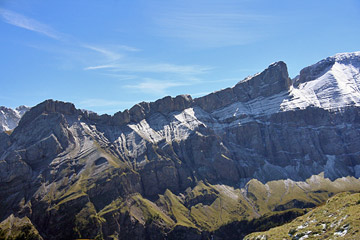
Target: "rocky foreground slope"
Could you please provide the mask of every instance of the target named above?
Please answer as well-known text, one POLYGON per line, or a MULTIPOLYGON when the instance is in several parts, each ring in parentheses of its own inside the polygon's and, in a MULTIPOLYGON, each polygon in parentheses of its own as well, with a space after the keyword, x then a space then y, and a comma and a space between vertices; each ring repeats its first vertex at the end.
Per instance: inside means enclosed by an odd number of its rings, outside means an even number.
MULTIPOLYGON (((194 100, 188 95, 164 98, 151 103, 142 102, 127 110, 108 116, 76 109, 74 104, 48 100, 34 107, 23 116, 11 135, 0 133, 0 219, 3 223, 13 221, 5 230, 12 235, 22 222, 29 224, 44 239, 65 239, 86 238, 109 239, 192 239, 233 239, 223 230, 232 224, 241 224, 252 219, 273 214, 287 216, 289 209, 297 216, 295 208, 313 207, 323 202, 333 194, 343 191, 360 191, 360 90, 360 52, 335 55, 302 70, 299 76, 293 80, 289 78, 286 65, 282 62, 274 63, 262 72, 246 79, 231 87, 194 100)), ((281 221, 287 221, 289 217, 283 217, 281 221)), ((237 237, 245 236, 245 231, 237 237)))

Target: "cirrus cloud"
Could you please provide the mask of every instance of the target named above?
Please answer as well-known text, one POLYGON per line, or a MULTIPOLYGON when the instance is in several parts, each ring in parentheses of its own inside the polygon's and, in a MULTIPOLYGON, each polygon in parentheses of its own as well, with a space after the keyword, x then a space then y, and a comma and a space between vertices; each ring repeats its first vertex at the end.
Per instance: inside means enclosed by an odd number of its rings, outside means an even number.
POLYGON ((7 23, 21 28, 36 32, 51 38, 56 39, 60 39, 62 34, 61 34, 53 29, 49 26, 31 18, 25 16, 12 11, 0 8, 0 15, 3 20, 7 23))

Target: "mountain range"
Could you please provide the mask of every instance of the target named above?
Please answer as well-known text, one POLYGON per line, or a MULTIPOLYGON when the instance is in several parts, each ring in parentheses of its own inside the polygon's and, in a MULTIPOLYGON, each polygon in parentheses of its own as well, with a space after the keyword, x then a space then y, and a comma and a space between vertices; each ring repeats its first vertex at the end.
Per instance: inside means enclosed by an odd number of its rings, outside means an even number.
POLYGON ((25 108, 14 110, 2 107, 0 116, 2 127, 0 135, 0 226, 6 236, 15 235, 25 227, 40 239, 227 239, 242 238, 251 232, 239 230, 256 220, 261 225, 271 222, 270 227, 284 223, 304 213, 301 209, 311 208, 323 203, 334 194, 345 191, 360 191, 360 52, 338 54, 305 68, 293 79, 289 78, 286 64, 280 61, 272 64, 265 70, 241 81, 234 86, 194 99, 190 95, 168 96, 153 102, 142 102, 127 110, 110 115, 101 115, 85 110, 79 110, 71 103, 47 100, 29 109, 25 108))

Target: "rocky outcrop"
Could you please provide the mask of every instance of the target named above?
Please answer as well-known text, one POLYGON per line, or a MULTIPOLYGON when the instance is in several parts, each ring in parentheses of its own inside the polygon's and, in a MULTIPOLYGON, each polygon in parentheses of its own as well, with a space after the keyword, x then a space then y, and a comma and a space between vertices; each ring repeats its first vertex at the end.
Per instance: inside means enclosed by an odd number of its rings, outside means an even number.
POLYGON ((288 75, 286 64, 283 62, 276 62, 268 67, 267 69, 260 73, 246 79, 236 84, 233 88, 229 88, 195 99, 195 103, 205 110, 209 112, 226 106, 238 101, 241 102, 246 102, 254 99, 260 97, 266 97, 271 96, 280 92, 289 90, 291 84, 291 80, 288 75))
POLYGON ((29 123, 43 114, 56 113, 66 115, 71 115, 76 113, 79 112, 72 103, 67 103, 59 101, 47 100, 46 100, 33 108, 22 117, 19 123, 19 125, 25 125, 29 123))

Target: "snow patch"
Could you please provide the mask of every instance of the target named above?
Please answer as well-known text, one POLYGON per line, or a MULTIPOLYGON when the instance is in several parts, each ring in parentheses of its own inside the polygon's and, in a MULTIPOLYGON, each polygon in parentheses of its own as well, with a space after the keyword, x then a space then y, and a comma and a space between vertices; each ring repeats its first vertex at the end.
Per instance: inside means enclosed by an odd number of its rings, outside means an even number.
POLYGON ((350 64, 344 64, 335 62, 331 69, 319 77, 309 82, 301 83, 296 87, 292 87, 290 91, 290 100, 285 100, 281 105, 282 110, 290 110, 298 108, 303 109, 309 106, 313 106, 325 109, 336 109, 352 105, 355 106, 360 106, 360 92, 359 88, 360 82, 360 72, 359 67, 356 67, 350 64))
POLYGON ((345 224, 345 225, 341 227, 341 229, 335 232, 334 235, 339 237, 343 237, 347 234, 350 227, 350 226, 349 224, 345 224))
MULTIPOLYGON (((144 119, 138 123, 128 125, 131 129, 144 139, 152 143, 156 143, 165 139, 165 140, 169 142, 173 140, 184 140, 200 125, 207 126, 195 116, 199 113, 195 112, 194 108, 189 108, 182 111, 183 112, 174 113, 171 115, 166 117, 161 114, 156 114, 152 115, 149 119, 144 119)), ((199 116, 205 117, 201 112, 199 116)))
POLYGON ((300 225, 297 227, 297 231, 298 230, 304 229, 308 227, 308 222, 306 222, 302 225, 300 225))

